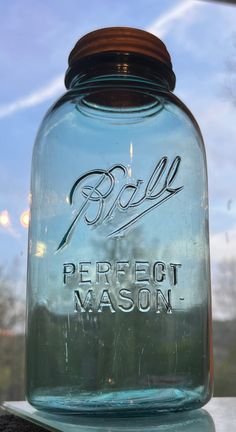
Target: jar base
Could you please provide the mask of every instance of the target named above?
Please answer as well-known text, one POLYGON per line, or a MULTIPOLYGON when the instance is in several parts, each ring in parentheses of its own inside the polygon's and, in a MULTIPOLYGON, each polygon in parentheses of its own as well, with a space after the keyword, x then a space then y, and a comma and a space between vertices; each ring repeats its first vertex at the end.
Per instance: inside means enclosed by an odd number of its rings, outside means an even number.
POLYGON ((169 388, 149 389, 109 392, 103 392, 91 393, 62 388, 52 389, 37 391, 32 396, 28 398, 29 403, 38 409, 54 412, 63 413, 75 413, 87 415, 119 415, 127 414, 142 415, 157 412, 164 412, 188 410, 199 408, 203 406, 209 400, 210 396, 206 397, 203 387, 200 386, 192 390, 169 388))

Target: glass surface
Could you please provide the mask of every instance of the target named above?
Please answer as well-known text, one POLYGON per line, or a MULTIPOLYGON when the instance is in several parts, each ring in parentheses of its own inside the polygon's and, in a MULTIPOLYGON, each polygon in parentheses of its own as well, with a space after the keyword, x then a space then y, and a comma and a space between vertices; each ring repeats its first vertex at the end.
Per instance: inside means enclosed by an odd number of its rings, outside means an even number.
POLYGON ((32 200, 29 239, 28 285, 27 368, 27 397, 30 403, 40 409, 111 414, 118 412, 136 413, 197 408, 205 404, 211 395, 211 332, 207 178, 204 145, 198 128, 187 109, 162 84, 131 77, 127 78, 107 77, 78 84, 55 104, 46 116, 39 131, 33 154, 31 196, 32 200))
POLYGON ((204 409, 186 412, 147 416, 140 418, 92 418, 75 415, 57 415, 41 411, 34 410, 27 402, 8 402, 4 404, 4 408, 14 414, 54 432, 87 432, 91 431, 96 432, 118 432, 122 431, 129 432, 156 432, 154 431, 163 432, 169 431, 172 432, 221 432, 226 431, 222 417, 226 419, 228 414, 233 428, 236 423, 232 416, 232 404, 225 402, 221 399, 220 408, 217 415, 212 418, 210 414, 212 405, 214 408, 214 399, 207 407, 207 411, 204 409))

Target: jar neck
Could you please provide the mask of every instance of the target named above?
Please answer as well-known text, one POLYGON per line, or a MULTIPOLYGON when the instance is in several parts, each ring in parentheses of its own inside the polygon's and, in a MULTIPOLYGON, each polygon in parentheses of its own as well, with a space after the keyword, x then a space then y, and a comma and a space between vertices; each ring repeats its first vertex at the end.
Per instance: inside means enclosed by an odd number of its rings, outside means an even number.
POLYGON ((125 80, 143 83, 148 83, 163 88, 163 90, 169 91, 173 90, 175 83, 175 76, 173 72, 167 69, 165 65, 145 56, 135 54, 123 53, 105 53, 91 56, 80 60, 72 68, 68 68, 65 78, 65 84, 68 89, 72 89, 88 82, 92 83, 104 81, 109 82, 125 80))

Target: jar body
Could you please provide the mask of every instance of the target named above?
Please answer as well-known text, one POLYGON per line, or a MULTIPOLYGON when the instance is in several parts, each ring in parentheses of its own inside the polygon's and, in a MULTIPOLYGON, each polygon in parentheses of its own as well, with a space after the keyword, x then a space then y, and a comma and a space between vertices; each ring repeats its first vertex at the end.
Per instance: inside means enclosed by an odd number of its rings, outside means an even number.
POLYGON ((99 80, 83 84, 68 92, 47 114, 39 131, 33 154, 31 191, 32 199, 28 262, 27 399, 37 408, 42 409, 90 413, 145 412, 190 409, 204 405, 211 395, 211 325, 207 179, 204 146, 197 126, 185 108, 172 94, 160 87, 131 77, 125 80, 99 80), (132 108, 126 106, 126 100, 132 100, 132 108))

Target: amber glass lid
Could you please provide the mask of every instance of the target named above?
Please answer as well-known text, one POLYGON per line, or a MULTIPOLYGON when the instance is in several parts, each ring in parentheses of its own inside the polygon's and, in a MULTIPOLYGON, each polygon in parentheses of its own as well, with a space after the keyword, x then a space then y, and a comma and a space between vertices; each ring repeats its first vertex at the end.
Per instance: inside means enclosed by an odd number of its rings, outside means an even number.
POLYGON ((71 52, 68 59, 69 69, 73 69, 80 61, 88 57, 102 53, 130 53, 139 54, 155 61, 157 65, 161 65, 166 69, 168 77, 167 78, 170 82, 170 86, 173 90, 175 82, 175 76, 173 70, 170 56, 164 43, 159 38, 148 32, 143 30, 127 27, 112 27, 95 30, 80 38, 71 52))

